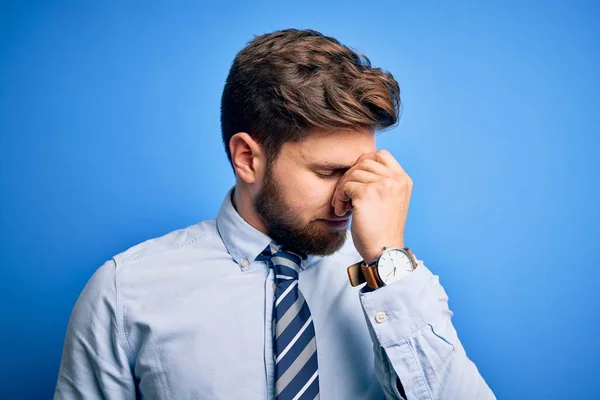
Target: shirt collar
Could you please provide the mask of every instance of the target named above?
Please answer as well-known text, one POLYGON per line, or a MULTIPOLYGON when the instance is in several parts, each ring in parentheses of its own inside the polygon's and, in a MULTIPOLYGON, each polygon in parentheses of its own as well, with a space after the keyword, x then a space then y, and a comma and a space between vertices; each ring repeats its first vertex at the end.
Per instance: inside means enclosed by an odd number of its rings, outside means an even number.
MULTIPOLYGON (((246 270, 254 261, 258 256, 273 240, 268 236, 258 230, 249 224, 244 220, 233 206, 232 199, 235 188, 235 185, 227 193, 224 199, 216 219, 217 230, 227 250, 242 270, 246 270)), ((314 264, 318 257, 314 256, 309 256, 301 262, 300 268, 303 270, 314 264)))

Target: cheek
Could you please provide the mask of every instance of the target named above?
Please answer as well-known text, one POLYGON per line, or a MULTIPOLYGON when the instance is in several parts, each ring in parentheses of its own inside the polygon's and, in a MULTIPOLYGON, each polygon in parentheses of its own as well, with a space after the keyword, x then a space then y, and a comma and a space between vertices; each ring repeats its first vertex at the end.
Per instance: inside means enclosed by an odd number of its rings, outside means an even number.
POLYGON ((324 179, 319 177, 311 171, 295 173, 293 177, 285 181, 287 201, 292 203, 295 211, 309 219, 316 215, 320 217, 330 214, 331 203, 336 185, 339 179, 324 179))

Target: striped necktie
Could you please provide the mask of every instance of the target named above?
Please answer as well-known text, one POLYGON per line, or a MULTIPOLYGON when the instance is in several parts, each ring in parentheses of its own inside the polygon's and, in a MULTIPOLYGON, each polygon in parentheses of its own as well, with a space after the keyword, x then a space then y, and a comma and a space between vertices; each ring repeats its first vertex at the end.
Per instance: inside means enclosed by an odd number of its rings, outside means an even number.
POLYGON ((316 340, 313 322, 308 305, 298 287, 298 277, 301 260, 300 255, 281 249, 272 243, 262 252, 260 257, 271 262, 275 273, 275 299, 273 313, 274 355, 275 359, 276 393, 277 400, 314 400, 319 399, 319 385, 316 340))

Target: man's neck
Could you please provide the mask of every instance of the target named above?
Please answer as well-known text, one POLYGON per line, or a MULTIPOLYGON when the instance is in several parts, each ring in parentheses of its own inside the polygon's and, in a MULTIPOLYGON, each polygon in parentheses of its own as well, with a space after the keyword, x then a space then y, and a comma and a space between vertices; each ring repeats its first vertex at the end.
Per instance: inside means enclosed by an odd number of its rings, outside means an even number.
POLYGON ((251 194, 243 185, 236 184, 231 200, 234 208, 242 218, 246 222, 253 227, 268 236, 268 234, 259 216, 254 207, 251 194))

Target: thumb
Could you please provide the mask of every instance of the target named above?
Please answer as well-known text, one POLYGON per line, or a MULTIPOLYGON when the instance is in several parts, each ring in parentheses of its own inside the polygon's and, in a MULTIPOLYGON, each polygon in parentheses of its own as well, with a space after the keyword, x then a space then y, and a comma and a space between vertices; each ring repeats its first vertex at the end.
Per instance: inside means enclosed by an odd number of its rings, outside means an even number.
POLYGON ((352 199, 358 196, 361 188, 364 184, 358 182, 354 182, 350 181, 345 183, 342 187, 338 187, 334 193, 332 204, 334 208, 335 214, 338 216, 343 216, 348 209, 353 210, 353 203, 352 199))

